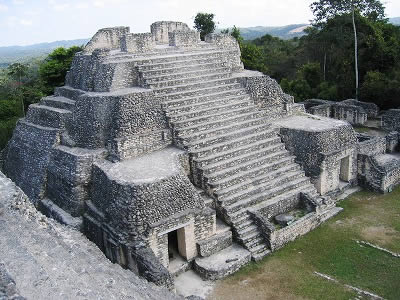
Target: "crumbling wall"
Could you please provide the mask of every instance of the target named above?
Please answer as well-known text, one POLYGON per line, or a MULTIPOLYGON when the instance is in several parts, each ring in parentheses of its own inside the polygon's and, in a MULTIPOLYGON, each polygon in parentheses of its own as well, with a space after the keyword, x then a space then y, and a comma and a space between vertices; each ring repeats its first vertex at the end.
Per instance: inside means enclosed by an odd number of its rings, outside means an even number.
POLYGON ((169 42, 169 34, 170 32, 179 31, 188 31, 190 30, 187 24, 181 22, 167 21, 161 21, 151 24, 151 32, 154 37, 155 41, 159 44, 168 44, 169 42))
POLYGON ((200 33, 196 31, 192 30, 189 30, 185 31, 176 31, 170 32, 168 33, 169 39, 169 46, 182 47, 196 47, 200 41, 200 33))
POLYGON ((389 109, 389 110, 385 112, 382 116, 382 128, 387 130, 390 131, 400 131, 400 109, 389 109))
POLYGON ((122 36, 129 33, 130 30, 129 27, 112 27, 110 28, 104 28, 97 31, 96 33, 84 48, 84 52, 89 53, 96 49, 106 49, 110 50, 115 49, 120 49, 120 40, 122 36))
POLYGON ((135 53, 142 53, 149 52, 154 49, 155 45, 155 41, 154 36, 150 33, 141 33, 135 34, 131 33, 125 35, 121 37, 121 51, 135 53))

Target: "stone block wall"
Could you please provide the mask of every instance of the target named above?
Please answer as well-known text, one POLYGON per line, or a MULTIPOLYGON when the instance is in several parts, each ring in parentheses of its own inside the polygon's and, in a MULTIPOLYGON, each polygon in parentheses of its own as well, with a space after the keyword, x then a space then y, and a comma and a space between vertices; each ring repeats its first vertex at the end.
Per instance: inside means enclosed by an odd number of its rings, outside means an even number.
POLYGON ((308 110, 308 112, 314 115, 316 115, 324 117, 331 117, 332 112, 331 109, 331 104, 321 104, 323 105, 319 105, 312 107, 311 106, 308 110))
POLYGON ((400 109, 390 109, 382 115, 382 128, 383 128, 390 131, 400 131, 400 109))
POLYGON ((113 27, 111 28, 104 28, 99 30, 92 38, 87 44, 84 48, 84 52, 89 53, 96 49, 107 49, 111 50, 120 48, 120 41, 121 37, 129 33, 130 30, 129 27, 113 27))
POLYGON ((45 186, 47 175, 46 171, 50 160, 51 152, 53 147, 59 144, 60 140, 60 130, 49 128, 31 124, 23 120, 19 120, 15 129, 12 138, 8 144, 3 168, 8 177, 10 178, 25 192, 32 202, 36 204, 38 200, 43 198, 45 190, 45 186))
POLYGON ((347 121, 351 124, 356 125, 363 125, 367 120, 368 115, 366 111, 360 106, 359 106, 338 103, 333 105, 332 106, 332 117, 336 119, 347 121))
POLYGON ((197 46, 200 41, 200 33, 196 31, 192 30, 188 30, 186 31, 176 31, 170 32, 168 33, 169 41, 169 46, 182 47, 197 47, 197 46))
POLYGON ((169 42, 169 34, 170 32, 179 31, 188 31, 190 30, 187 24, 181 22, 167 21, 159 21, 161 22, 156 22, 152 24, 151 25, 151 32, 157 44, 168 44, 169 42))
POLYGON ((386 152, 389 153, 398 152, 399 144, 399 137, 400 139, 399 132, 397 131, 393 131, 386 135, 386 152))
POLYGON ((155 41, 154 36, 150 33, 141 33, 135 34, 131 33, 125 35, 121 37, 121 51, 125 52, 138 53, 142 53, 149 52, 153 50, 155 46, 155 41))
POLYGON ((284 93, 279 84, 273 79, 267 76, 257 72, 253 77, 251 72, 248 72, 249 76, 244 76, 239 78, 239 79, 245 87, 248 92, 256 105, 264 111, 266 111, 271 119, 275 119, 281 116, 286 115, 291 111, 290 107, 294 104, 294 98, 289 95, 284 93))
MULTIPOLYGON (((291 154, 296 156, 296 161, 302 165, 305 171, 306 176, 310 177, 312 182, 316 187, 319 193, 324 194, 339 188, 339 180, 353 182, 357 177, 357 156, 356 145, 357 139, 351 125, 344 123, 339 126, 332 126, 331 128, 322 130, 313 126, 319 127, 317 122, 315 125, 310 125, 309 129, 304 128, 298 129, 283 125, 280 129, 280 133, 283 141, 291 154)), ((302 123, 302 120, 297 121, 302 123)))
POLYGON ((71 148, 63 146, 58 146, 52 150, 51 157, 47 171, 47 183, 46 196, 51 199, 54 203, 74 217, 83 215, 85 201, 89 200, 89 186, 91 179, 92 166, 94 161, 104 159, 106 155, 106 150, 90 150, 75 148, 71 148))
POLYGON ((205 42, 212 44, 221 49, 231 50, 231 53, 223 58, 223 60, 226 64, 230 68, 235 71, 242 71, 244 68, 240 58, 241 57, 240 48, 238 42, 229 34, 210 34, 205 36, 205 42))
POLYGON ((165 147, 172 142, 171 136, 164 113, 161 108, 161 103, 154 96, 152 90, 142 89, 138 89, 130 93, 122 93, 84 94, 77 99, 72 118, 74 126, 68 132, 77 147, 92 149, 103 148, 108 148, 113 159, 120 160, 134 157, 140 154, 154 151, 165 147))
POLYGON ((341 102, 343 104, 354 106, 358 106, 363 108, 366 112, 368 116, 368 118, 373 118, 377 117, 378 113, 379 113, 379 109, 377 105, 373 103, 364 102, 355 100, 356 99, 348 99, 341 102))

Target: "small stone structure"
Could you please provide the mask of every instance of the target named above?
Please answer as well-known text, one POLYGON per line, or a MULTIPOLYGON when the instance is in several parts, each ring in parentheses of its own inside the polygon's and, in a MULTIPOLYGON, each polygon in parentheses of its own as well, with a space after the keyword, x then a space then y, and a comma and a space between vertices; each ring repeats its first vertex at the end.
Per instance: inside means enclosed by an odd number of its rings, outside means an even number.
POLYGON ((350 99, 339 102, 317 99, 308 99, 303 103, 307 111, 311 114, 326 117, 330 117, 335 119, 347 121, 353 125, 361 125, 365 124, 368 118, 373 118, 377 117, 379 110, 375 104, 371 103, 364 102, 358 101, 354 99, 350 99))
POLYGON ((339 212, 332 197, 342 189, 341 180, 350 185, 357 182, 357 139, 349 123, 301 114, 305 107, 294 104, 292 97, 284 93, 276 81, 258 72, 245 71, 241 62, 239 45, 231 35, 209 34, 203 43, 186 24, 178 22, 157 22, 151 25, 151 33, 131 34, 126 26, 99 30, 82 52, 75 56, 63 87, 56 88, 55 95, 43 98, 39 104, 31 105, 25 118, 19 121, 12 138, 3 154, 3 171, 29 196, 30 200, 46 214, 81 231, 103 251, 110 260, 157 284, 173 288, 175 274, 192 267, 204 278, 217 279, 232 273, 252 259, 258 260, 299 236, 304 234, 339 212), (277 223, 275 216, 290 215, 293 221, 283 226, 277 223))

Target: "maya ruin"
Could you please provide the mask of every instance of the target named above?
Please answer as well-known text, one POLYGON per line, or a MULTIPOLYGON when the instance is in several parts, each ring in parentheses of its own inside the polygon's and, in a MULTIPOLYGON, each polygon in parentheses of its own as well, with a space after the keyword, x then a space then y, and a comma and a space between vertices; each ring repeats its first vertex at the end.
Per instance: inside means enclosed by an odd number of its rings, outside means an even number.
POLYGON ((66 78, 66 85, 55 89, 54 94, 29 107, 26 118, 19 120, 11 140, 1 155, 2 174, 0 181, 3 185, 10 178, 26 195, 32 204, 45 215, 82 233, 100 249, 109 260, 159 286, 174 290, 174 276, 192 268, 205 280, 216 280, 231 274, 252 260, 257 261, 318 226, 342 210, 336 204, 338 195, 357 185, 383 193, 390 192, 400 181, 400 160, 397 155, 400 125, 399 110, 390 110, 382 119, 382 126, 393 132, 384 137, 356 133, 352 125, 362 124, 378 115, 377 106, 353 100, 336 103, 315 99, 296 104, 291 96, 284 93, 276 81, 261 73, 244 69, 241 62, 239 44, 229 34, 209 34, 203 42, 198 32, 192 30, 184 23, 163 21, 151 24, 149 33, 131 34, 129 27, 101 28, 80 53, 76 55, 66 78))

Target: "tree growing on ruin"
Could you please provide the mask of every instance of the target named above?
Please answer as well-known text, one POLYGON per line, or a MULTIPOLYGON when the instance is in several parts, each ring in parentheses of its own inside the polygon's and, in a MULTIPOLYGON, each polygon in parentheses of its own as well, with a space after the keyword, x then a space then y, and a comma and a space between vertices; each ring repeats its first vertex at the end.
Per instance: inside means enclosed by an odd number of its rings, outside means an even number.
POLYGON ((194 28, 198 31, 200 32, 200 36, 201 40, 204 40, 206 35, 215 31, 216 25, 214 19, 215 15, 211 13, 197 13, 194 20, 194 28))
POLYGON ((355 15, 359 14, 375 21, 385 19, 384 6, 379 0, 320 0, 312 3, 310 7, 314 15, 313 25, 317 27, 322 28, 328 20, 336 16, 346 14, 351 14, 353 27, 354 39, 355 77, 356 100, 358 98, 359 88, 358 53, 357 30, 355 20, 355 15))

